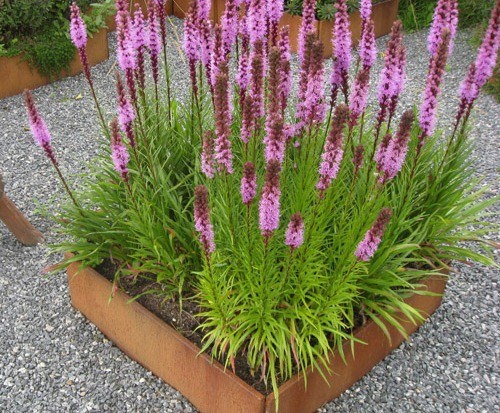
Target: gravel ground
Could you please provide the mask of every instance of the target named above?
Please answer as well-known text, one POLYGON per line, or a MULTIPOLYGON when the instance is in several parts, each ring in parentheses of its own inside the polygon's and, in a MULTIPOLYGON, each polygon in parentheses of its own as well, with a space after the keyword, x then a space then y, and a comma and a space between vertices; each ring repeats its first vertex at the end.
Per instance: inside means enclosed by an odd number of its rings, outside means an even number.
MULTIPOLYGON (((48 278, 41 275, 41 269, 58 261, 44 245, 33 248, 22 247, 0 224, 0 412, 149 412, 196 411, 183 396, 124 355, 69 304, 67 286, 62 274, 48 278)), ((319 412, 500 412, 498 354, 500 331, 498 327, 499 271, 476 265, 469 266, 457 263, 441 307, 420 330, 341 397, 321 408, 319 412)), ((48 240, 53 240, 50 221, 39 213, 42 206, 55 211, 63 194, 51 168, 30 138, 22 96, 0 100, 0 169, 4 172, 7 193, 38 229, 44 232, 48 240)), ((79 75, 38 89, 33 94, 53 134, 54 143, 63 171, 68 174, 81 172, 97 152, 99 124, 84 78, 79 75)), ((499 106, 490 96, 481 95, 475 109, 473 135, 476 142, 476 171, 490 187, 487 196, 498 194, 499 144, 500 125, 498 120, 499 106)), ((441 107, 442 118, 448 125, 455 112, 457 87, 474 55, 467 32, 460 32, 446 78, 441 107)), ((425 48, 426 33, 420 32, 406 36, 409 57, 408 80, 402 106, 407 107, 417 103, 424 84, 427 59, 425 48)), ((114 62, 112 58, 92 69, 97 89, 107 113, 113 110, 115 97, 112 77, 114 62)), ((172 47, 170 51, 176 89, 186 85, 187 75, 177 47, 172 47)), ((379 49, 383 50, 385 39, 379 39, 379 49)), ((114 36, 110 35, 111 51, 115 44, 114 36)), ((179 31, 181 21, 173 19, 179 31)))

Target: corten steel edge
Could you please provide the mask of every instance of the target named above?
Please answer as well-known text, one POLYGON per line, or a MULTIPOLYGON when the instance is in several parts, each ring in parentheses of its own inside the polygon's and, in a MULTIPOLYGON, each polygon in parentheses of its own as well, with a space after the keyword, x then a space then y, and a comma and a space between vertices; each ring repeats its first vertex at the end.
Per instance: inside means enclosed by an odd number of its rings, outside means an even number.
MULTIPOLYGON (((67 272, 72 305, 81 312, 126 354, 182 393, 186 398, 202 412, 213 413, 254 413, 275 412, 275 398, 273 394, 266 396, 257 391, 208 355, 199 353, 199 348, 136 301, 130 302, 131 298, 118 290, 110 301, 112 284, 92 268, 81 268, 81 263, 75 262, 70 265, 67 272)), ((392 326, 385 323, 391 337, 390 342, 376 322, 370 321, 357 330, 354 335, 367 344, 355 343, 355 359, 351 356, 350 342, 343 343, 347 363, 343 362, 337 351, 332 352, 329 365, 331 372, 326 374, 328 382, 323 379, 317 370, 310 369, 291 378, 279 388, 279 412, 288 413, 312 412, 350 387, 404 341, 404 337, 392 326), (307 388, 304 384, 303 374, 307 374, 307 388)), ((426 319, 439 307, 446 283, 445 277, 431 277, 422 282, 426 290, 440 295, 413 295, 405 301, 420 311, 426 319)), ((400 314, 398 318, 409 335, 419 327, 400 314)))
POLYGON ((26 246, 33 246, 38 244, 44 240, 43 236, 26 218, 5 193, 5 188, 2 174, 0 171, 0 220, 5 224, 7 228, 16 238, 21 243, 26 246))
MULTIPOLYGON (((36 69, 31 67, 27 61, 23 60, 23 55, 11 57, 0 57, 0 94, 0 98, 3 98, 21 93, 25 89, 33 89, 53 82, 50 78, 41 75, 36 69)), ((109 58, 109 53, 107 35, 107 29, 102 29, 93 35, 93 37, 88 39, 87 50, 89 65, 93 66, 109 58)), ((83 68, 81 64, 77 52, 70 63, 69 70, 61 72, 61 78, 75 75, 82 72, 83 68)))

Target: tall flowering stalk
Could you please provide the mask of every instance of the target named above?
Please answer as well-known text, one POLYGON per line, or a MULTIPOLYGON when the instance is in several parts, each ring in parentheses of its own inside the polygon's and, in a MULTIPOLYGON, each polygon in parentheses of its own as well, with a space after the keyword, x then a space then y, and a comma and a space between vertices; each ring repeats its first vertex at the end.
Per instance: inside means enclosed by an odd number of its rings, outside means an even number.
POLYGON ((379 214, 376 220, 371 228, 367 231, 363 240, 359 244, 355 252, 356 258, 360 261, 369 261, 373 256, 378 248, 387 225, 390 220, 392 213, 389 208, 384 208, 379 214))
POLYGON ((280 174, 281 168, 279 162, 273 160, 267 163, 265 181, 259 206, 259 228, 266 244, 274 232, 279 227, 280 211, 280 199, 281 195, 280 184, 280 174))
POLYGON ((214 233, 210 218, 210 212, 208 196, 208 191, 206 187, 202 185, 198 185, 195 189, 194 216, 195 228, 199 235, 199 239, 203 247, 204 252, 208 261, 215 248, 214 233))
POLYGON ((414 120, 414 114, 412 110, 407 110, 402 116, 396 136, 393 138, 389 133, 383 140, 376 155, 377 168, 380 173, 379 182, 385 184, 388 180, 393 179, 402 168, 407 153, 410 136, 414 120))
POLYGON ((86 49, 87 41, 88 40, 86 26, 81 16, 80 10, 77 4, 73 2, 70 7, 70 36, 73 43, 77 49, 80 60, 96 106, 103 129, 107 134, 108 132, 107 125, 98 101, 92 78, 86 49))
POLYGON ((364 69, 371 68, 376 59, 377 50, 375 40, 374 24, 373 20, 369 20, 364 23, 359 48, 359 56, 362 63, 362 66, 364 69))
POLYGON ((118 111, 119 115, 118 117, 120 126, 122 130, 126 135, 130 145, 134 151, 135 156, 137 156, 136 152, 136 144, 134 134, 133 123, 135 119, 135 111, 126 94, 125 88, 120 75, 117 71, 116 76, 116 84, 118 100, 118 111))
POLYGON ((232 47, 236 40, 238 32, 238 14, 239 10, 238 5, 238 0, 227 0, 225 5, 225 9, 221 19, 222 37, 223 47, 227 56, 231 51, 232 47))
POLYGON ((129 183, 129 172, 128 165, 130 157, 127 148, 123 142, 118 123, 118 119, 114 117, 111 123, 111 151, 113 163, 117 172, 118 172, 123 180, 127 185, 130 190, 129 183))
POLYGON ((344 130, 348 117, 349 111, 347 105, 341 104, 336 107, 332 123, 332 127, 330 131, 321 156, 322 160, 319 167, 319 179, 315 187, 319 190, 319 196, 323 197, 324 193, 330 186, 332 182, 336 177, 338 173, 343 155, 343 148, 344 130))
POLYGON ((215 157, 214 159, 215 151, 215 134, 210 130, 204 134, 202 142, 201 165, 201 170, 209 179, 213 179, 216 171, 215 166, 215 157))
POLYGON ((251 84, 250 93, 253 105, 253 109, 254 117, 257 119, 264 115, 264 88, 265 66, 265 52, 264 43, 259 39, 254 45, 251 55, 251 84))
POLYGON ((280 90, 279 92, 281 100, 281 109, 283 114, 286 109, 287 105, 288 98, 290 94, 292 86, 291 66, 290 62, 291 56, 290 47, 289 30, 289 26, 284 26, 280 31, 278 45, 280 53, 280 65, 279 69, 280 75, 280 90))
POLYGON ((34 139, 36 144, 42 148, 46 156, 50 161, 54 167, 65 189, 75 206, 80 207, 61 172, 51 144, 51 136, 44 121, 40 115, 36 106, 32 95, 29 90, 25 89, 24 95, 31 133, 34 139))
POLYGON ((233 168, 232 161, 233 157, 230 138, 231 126, 232 119, 230 110, 229 95, 229 87, 227 70, 227 66, 223 66, 216 75, 216 80, 214 90, 215 115, 216 125, 215 158, 219 167, 219 171, 225 172, 229 174, 233 173, 233 168))
POLYGON ((136 4, 136 8, 133 19, 131 31, 131 41, 136 51, 137 57, 137 67, 135 73, 141 90, 143 93, 145 86, 145 68, 144 66, 145 50, 147 46, 147 34, 145 24, 145 19, 141 8, 136 4))
POLYGON ((267 18, 266 5, 266 0, 251 0, 248 9, 248 16, 247 20, 250 43, 253 45, 259 41, 263 42, 265 37, 267 33, 267 27, 266 22, 267 18))
POLYGON ((302 16, 302 20, 297 41, 298 43, 298 47, 297 51, 300 61, 303 62, 305 58, 306 50, 306 46, 307 40, 309 35, 316 33, 315 22, 315 12, 317 0, 304 0, 303 5, 302 16))
POLYGON ((450 31, 445 28, 442 33, 439 47, 436 54, 432 58, 427 77, 426 86, 420 111, 419 122, 422 131, 419 137, 418 151, 423 145, 426 137, 430 136, 434 133, 436 121, 438 98, 441 92, 441 85, 445 70, 451 36, 450 31))
POLYGON ((292 252, 297 249, 303 244, 304 240, 304 223, 303 218, 301 213, 296 213, 291 216, 291 218, 285 234, 285 245, 289 246, 291 251, 292 252))
POLYGON ((450 31, 450 39, 447 53, 451 55, 453 48, 453 42, 455 37, 458 24, 458 0, 439 0, 435 9, 434 10, 434 14, 428 37, 427 46, 429 52, 431 56, 434 56, 438 51, 441 40, 441 34, 444 28, 450 31))
POLYGON ((255 197, 257 192, 257 180, 255 172, 255 165, 251 162, 246 162, 243 169, 243 175, 241 180, 241 184, 240 191, 242 199, 242 203, 248 206, 251 204, 255 197))
POLYGON ((149 38, 149 42, 148 42, 150 58, 154 84, 155 84, 155 96, 157 102, 158 100, 158 92, 159 70, 159 56, 161 52, 161 42, 159 29, 158 12, 158 6, 156 2, 152 0, 149 0, 148 7, 149 38))
POLYGON ((267 0, 267 11, 269 26, 269 34, 271 45, 274 46, 277 44, 278 38, 278 24, 283 14, 284 5, 284 1, 280 0, 267 0))
POLYGON ((197 1, 191 1, 189 9, 184 22, 184 35, 183 48, 188 60, 192 91, 197 99, 198 93, 198 88, 196 74, 196 65, 200 58, 200 40, 197 28, 197 17, 198 19, 197 1))
POLYGON ((163 49, 164 65, 166 82, 168 105, 168 112, 169 122, 171 122, 171 100, 172 102, 171 93, 170 76, 166 50, 167 45, 167 41, 166 39, 167 35, 166 26, 166 4, 165 0, 155 0, 156 6, 158 13, 159 24, 160 30, 160 36, 163 49))
POLYGON ((331 76, 331 103, 332 107, 335 105, 337 94, 340 89, 344 93, 346 105, 348 101, 348 72, 351 60, 351 51, 352 43, 348 10, 347 0, 338 0, 335 4, 336 11, 334 24, 332 32, 333 60, 333 68, 331 76))
POLYGON ((353 92, 351 93, 350 98, 349 106, 350 112, 350 127, 357 125, 359 117, 365 112, 367 105, 369 88, 370 84, 369 82, 370 78, 369 75, 371 69, 363 67, 362 69, 358 71, 354 84, 353 92))

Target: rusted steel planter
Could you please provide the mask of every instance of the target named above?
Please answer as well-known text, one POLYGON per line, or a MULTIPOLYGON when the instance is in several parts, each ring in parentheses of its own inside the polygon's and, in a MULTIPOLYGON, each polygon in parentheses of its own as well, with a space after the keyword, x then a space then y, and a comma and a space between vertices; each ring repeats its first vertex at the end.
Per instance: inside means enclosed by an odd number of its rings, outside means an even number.
MULTIPOLYGON (((0 89, 0 98, 11 96, 21 93, 25 89, 31 89, 51 83, 53 80, 40 74, 36 69, 31 67, 21 55, 12 57, 0 57, 0 89)), ((109 57, 109 53, 107 35, 107 29, 101 29, 88 40, 87 47, 88 61, 91 66, 95 65, 105 60, 109 57)), ((75 75, 83 71, 78 55, 75 52, 75 56, 71 62, 68 70, 61 73, 59 77, 61 78, 75 75)))
MULTIPOLYGON (((178 390, 202 412, 215 413, 254 413, 275 412, 275 398, 273 394, 265 396, 253 388, 206 354, 199 354, 199 348, 137 302, 129 302, 130 297, 118 290, 109 301, 112 286, 110 282, 91 268, 80 269, 80 263, 72 263, 67 270, 71 301, 74 307, 80 311, 126 354, 178 390)), ((312 412, 350 387, 404 341, 404 337, 391 325, 386 325, 391 337, 390 343, 378 325, 371 321, 355 331, 355 336, 366 344, 354 343, 355 361, 351 355, 350 342, 345 342, 344 347, 347 363, 343 362, 336 351, 332 353, 329 366, 332 373, 327 374, 328 384, 317 371, 310 369, 291 378, 280 387, 279 412, 288 413, 299 413, 312 412), (307 374, 307 388, 304 384, 303 374, 307 374)), ((414 294, 405 301, 420 311, 427 319, 441 304, 441 296, 424 296, 414 294)), ((443 294, 446 282, 444 277, 427 278, 423 283, 428 291, 443 294)), ((402 315, 398 318, 409 335, 418 328, 402 315)))

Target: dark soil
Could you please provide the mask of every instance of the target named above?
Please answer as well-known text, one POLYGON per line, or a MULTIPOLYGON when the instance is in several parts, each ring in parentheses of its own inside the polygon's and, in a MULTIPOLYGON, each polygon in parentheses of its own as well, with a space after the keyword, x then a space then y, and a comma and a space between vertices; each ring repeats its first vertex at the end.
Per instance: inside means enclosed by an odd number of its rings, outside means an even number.
MULTIPOLYGON (((153 313, 195 344, 200 348, 202 347, 202 339, 204 334, 202 330, 197 328, 202 320, 196 315, 200 313, 200 309, 196 302, 186 299, 182 300, 182 309, 177 299, 167 299, 160 294, 148 293, 139 297, 136 301, 153 313)), ((261 393, 266 395, 272 392, 272 388, 264 383, 260 376, 259 372, 252 374, 251 370, 247 363, 245 354, 239 354, 235 359, 235 372, 237 376, 261 393)), ((120 282, 119 287, 131 297, 136 297, 139 295, 151 290, 162 290, 162 286, 155 282, 149 281, 143 277, 120 277, 120 282)), ((112 282, 118 267, 109 260, 106 260, 94 269, 112 282)), ((225 365, 225 360, 217 359, 221 364, 225 365)), ((210 348, 205 351, 210 355, 210 348)), ((285 380, 278 380, 279 385, 285 380)), ((231 365, 227 368, 232 369, 231 365)))

